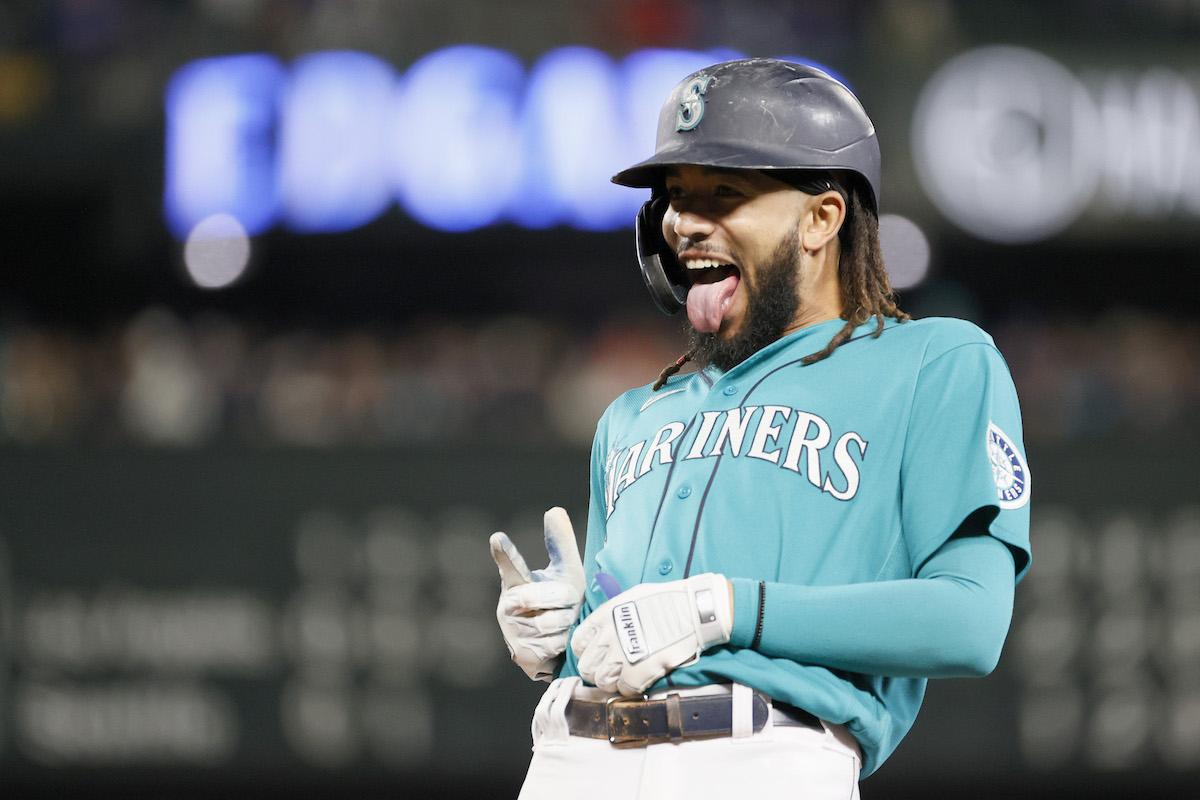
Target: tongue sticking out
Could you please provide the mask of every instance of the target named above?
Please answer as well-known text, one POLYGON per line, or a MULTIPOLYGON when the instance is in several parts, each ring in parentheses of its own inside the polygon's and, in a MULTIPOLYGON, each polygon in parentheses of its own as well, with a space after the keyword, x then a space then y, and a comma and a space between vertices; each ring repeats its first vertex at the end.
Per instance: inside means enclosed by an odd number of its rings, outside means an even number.
POLYGON ((709 283, 698 282, 692 286, 687 295, 687 314, 692 325, 697 331, 715 333, 719 328, 725 312, 739 284, 739 276, 734 274, 719 280, 709 283))

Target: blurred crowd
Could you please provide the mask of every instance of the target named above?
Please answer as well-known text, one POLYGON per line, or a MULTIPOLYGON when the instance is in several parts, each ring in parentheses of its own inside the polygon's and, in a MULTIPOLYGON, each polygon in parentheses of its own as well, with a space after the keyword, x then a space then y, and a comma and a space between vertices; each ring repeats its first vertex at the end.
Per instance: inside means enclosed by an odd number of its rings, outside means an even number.
POLYGON ((1020 396, 1027 442, 1053 442, 1113 434, 1183 437, 1200 430, 1200 320, 1180 318, 1173 315, 1126 310, 1091 319, 1064 317, 1035 320, 1016 317, 988 327, 1009 365, 1020 396))
POLYGON ((448 318, 429 318, 396 333, 361 330, 330 332, 296 330, 267 332, 223 316, 204 315, 187 320, 162 308, 151 308, 118 328, 93 336, 47 327, 0 328, 0 442, 31 444, 83 442, 193 446, 225 441, 317 447, 404 444, 476 440, 511 443, 590 442, 596 421, 609 401, 624 389, 652 381, 663 366, 677 357, 672 339, 641 325, 617 322, 584 338, 533 318, 499 317, 474 323, 448 318))
MULTIPOLYGON (((399 330, 263 331, 253 324, 210 313, 187 319, 163 308, 151 308, 112 330, 86 333, 48 326, 0 325, 0 445, 119 444, 189 447, 231 442, 259 446, 344 447, 463 442, 588 445, 603 408, 623 390, 648 383, 679 354, 679 336, 658 320, 616 319, 585 333, 532 317, 502 316, 478 320, 432 317, 399 330)), ((1021 398, 1028 442, 1053 442, 1122 433, 1182 435, 1200 428, 1200 322, 1128 312, 1092 321, 1011 318, 988 326, 1010 365, 1021 398)))

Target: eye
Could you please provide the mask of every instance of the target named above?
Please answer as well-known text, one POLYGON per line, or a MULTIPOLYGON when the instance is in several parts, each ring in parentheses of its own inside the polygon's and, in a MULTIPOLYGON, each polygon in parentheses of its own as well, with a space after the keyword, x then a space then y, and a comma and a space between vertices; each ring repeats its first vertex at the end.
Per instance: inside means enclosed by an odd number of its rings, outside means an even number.
POLYGON ((737 187, 730 184, 720 184, 714 188, 714 195, 718 197, 741 197, 745 194, 737 187))

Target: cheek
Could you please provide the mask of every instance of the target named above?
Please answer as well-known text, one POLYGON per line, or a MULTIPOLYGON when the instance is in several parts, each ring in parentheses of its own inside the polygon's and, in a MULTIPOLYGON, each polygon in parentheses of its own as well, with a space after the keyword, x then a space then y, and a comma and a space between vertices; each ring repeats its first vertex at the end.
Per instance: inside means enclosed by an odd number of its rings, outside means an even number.
POLYGON ((678 243, 678 238, 675 233, 675 224, 678 214, 669 208, 664 215, 660 226, 663 237, 673 250, 678 243))

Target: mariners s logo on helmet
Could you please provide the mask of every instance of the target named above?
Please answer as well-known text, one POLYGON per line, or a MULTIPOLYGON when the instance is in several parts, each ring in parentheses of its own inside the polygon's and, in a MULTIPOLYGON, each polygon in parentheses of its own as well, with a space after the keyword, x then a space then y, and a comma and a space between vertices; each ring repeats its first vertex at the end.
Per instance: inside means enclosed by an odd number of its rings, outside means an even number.
POLYGON ((684 87, 681 93, 680 106, 676 118, 677 124, 676 131, 690 131, 698 125, 704 113, 705 106, 703 96, 712 80, 711 76, 695 77, 684 87))

